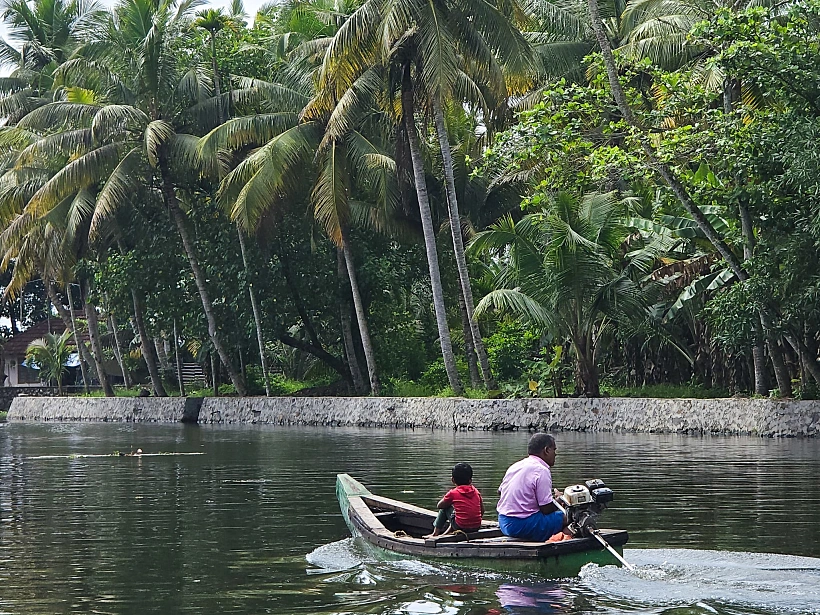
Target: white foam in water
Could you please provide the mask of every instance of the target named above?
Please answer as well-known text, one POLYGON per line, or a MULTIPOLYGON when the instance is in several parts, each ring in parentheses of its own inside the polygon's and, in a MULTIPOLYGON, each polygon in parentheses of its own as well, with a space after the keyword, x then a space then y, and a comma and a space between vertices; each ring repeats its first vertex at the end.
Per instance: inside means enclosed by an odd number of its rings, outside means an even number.
POLYGON ((648 605, 695 605, 712 609, 702 601, 731 605, 741 605, 758 609, 797 613, 820 613, 820 559, 785 555, 677 549, 637 550, 625 550, 625 558, 637 567, 636 573, 612 566, 587 565, 581 572, 582 583, 596 593, 648 605))
POLYGON ((319 546, 306 556, 308 562, 319 569, 314 573, 321 573, 338 572, 352 569, 362 565, 367 561, 367 555, 358 547, 354 538, 347 538, 342 540, 319 546))

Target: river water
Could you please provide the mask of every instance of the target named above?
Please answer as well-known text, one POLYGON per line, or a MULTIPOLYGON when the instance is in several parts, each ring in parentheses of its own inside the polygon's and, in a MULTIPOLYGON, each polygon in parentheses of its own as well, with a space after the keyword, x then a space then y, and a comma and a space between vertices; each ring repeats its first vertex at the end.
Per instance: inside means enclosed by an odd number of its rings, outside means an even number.
POLYGON ((601 525, 630 530, 625 556, 639 571, 590 565, 576 578, 555 581, 461 570, 414 560, 379 561, 348 535, 335 498, 335 473, 348 472, 376 493, 430 507, 449 486, 449 470, 455 461, 469 461, 491 512, 505 467, 524 455, 528 434, 331 428, 219 427, 100 424, 1 424, 0 429, 0 614, 69 613, 265 613, 490 615, 552 613, 747 614, 820 613, 820 495, 820 441, 619 434, 559 434, 555 484, 564 485, 595 476, 606 480, 617 496, 601 525), (201 453, 196 455, 111 456, 141 448, 144 453, 201 453))

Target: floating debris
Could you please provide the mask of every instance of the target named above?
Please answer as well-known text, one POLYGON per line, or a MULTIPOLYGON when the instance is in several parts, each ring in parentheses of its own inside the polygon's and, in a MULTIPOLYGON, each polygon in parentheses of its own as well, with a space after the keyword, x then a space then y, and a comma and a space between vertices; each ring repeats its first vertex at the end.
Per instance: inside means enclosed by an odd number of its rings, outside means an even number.
POLYGON ((181 456, 204 455, 204 452, 169 452, 147 453, 142 452, 142 449, 137 449, 137 451, 128 453, 117 451, 107 454, 80 454, 58 455, 48 455, 27 457, 27 459, 32 460, 57 459, 76 459, 97 458, 120 457, 147 457, 170 456, 181 456))

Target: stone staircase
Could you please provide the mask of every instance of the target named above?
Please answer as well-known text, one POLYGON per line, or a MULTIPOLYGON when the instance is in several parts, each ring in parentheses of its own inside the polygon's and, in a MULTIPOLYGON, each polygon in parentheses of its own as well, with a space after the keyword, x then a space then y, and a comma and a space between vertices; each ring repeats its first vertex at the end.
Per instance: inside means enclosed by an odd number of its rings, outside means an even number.
POLYGON ((188 386, 196 384, 203 386, 207 385, 206 376, 200 364, 196 363, 183 363, 181 369, 183 383, 188 386))

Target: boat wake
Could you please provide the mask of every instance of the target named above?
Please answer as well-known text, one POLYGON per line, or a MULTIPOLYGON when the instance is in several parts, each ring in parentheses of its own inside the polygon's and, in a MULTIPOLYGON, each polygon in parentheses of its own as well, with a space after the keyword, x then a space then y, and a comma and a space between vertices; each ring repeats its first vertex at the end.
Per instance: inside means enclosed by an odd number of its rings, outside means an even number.
POLYGON ((743 612, 748 613, 750 609, 760 612, 820 613, 820 559, 785 555, 678 549, 627 549, 624 554, 627 560, 638 568, 634 573, 612 566, 587 565, 581 572, 581 581, 585 588, 597 594, 635 604, 671 607, 692 607, 694 611, 743 612))
POLYGON ((306 561, 316 568, 307 570, 311 574, 323 574, 346 571, 363 566, 368 560, 368 554, 357 542, 354 538, 349 538, 319 546, 306 556, 306 561))
MULTIPOLYGON (((464 576, 463 570, 442 564, 433 564, 412 558, 397 556, 374 549, 361 539, 348 538, 318 547, 306 556, 307 562, 316 568, 308 569, 308 574, 330 574, 344 572, 363 574, 365 579, 374 579, 389 577, 422 578, 450 577, 456 574, 464 576)), ((470 577, 483 578, 492 578, 500 576, 494 572, 471 572, 470 577)))
POLYGON ((321 583, 341 583, 357 589, 336 594, 344 602, 376 603, 386 599, 413 598, 415 605, 406 612, 430 612, 417 605, 420 591, 426 601, 446 606, 451 600, 462 600, 465 592, 505 607, 509 613, 575 613, 578 600, 603 613, 651 612, 666 615, 748 615, 781 614, 820 615, 820 559, 784 555, 680 549, 626 549, 624 555, 636 568, 635 572, 613 566, 586 565, 578 578, 547 581, 529 576, 518 578, 487 571, 467 571, 458 567, 406 558, 386 559, 375 552, 361 539, 349 538, 318 547, 307 556, 309 574, 320 576, 321 583))

